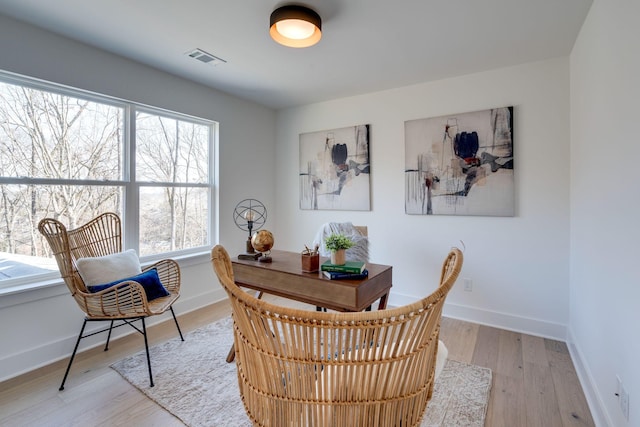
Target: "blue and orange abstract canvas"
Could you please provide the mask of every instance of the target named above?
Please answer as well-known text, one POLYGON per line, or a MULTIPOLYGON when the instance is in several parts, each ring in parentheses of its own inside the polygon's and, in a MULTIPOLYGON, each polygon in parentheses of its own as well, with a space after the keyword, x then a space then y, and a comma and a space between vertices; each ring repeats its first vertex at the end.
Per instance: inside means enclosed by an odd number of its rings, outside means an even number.
POLYGON ((417 120, 405 121, 405 213, 410 214, 435 215, 460 215, 515 216, 513 137, 513 106, 466 113, 417 120))

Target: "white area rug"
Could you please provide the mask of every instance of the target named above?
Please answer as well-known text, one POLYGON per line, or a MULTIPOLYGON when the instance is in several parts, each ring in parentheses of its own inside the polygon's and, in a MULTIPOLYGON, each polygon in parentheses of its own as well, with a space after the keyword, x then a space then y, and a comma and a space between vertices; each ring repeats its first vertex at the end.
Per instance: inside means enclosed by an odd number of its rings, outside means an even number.
MULTIPOLYGON (((235 363, 227 363, 225 359, 233 339, 231 318, 226 318, 186 334, 184 343, 177 338, 150 348, 155 387, 150 389, 145 352, 142 351, 115 363, 111 366, 128 381, 187 425, 193 427, 238 427, 251 425, 243 407, 239 394, 235 363)), ((448 360, 442 373, 436 382, 433 396, 428 406, 421 427, 444 426, 484 426, 492 375, 490 369, 448 360)))

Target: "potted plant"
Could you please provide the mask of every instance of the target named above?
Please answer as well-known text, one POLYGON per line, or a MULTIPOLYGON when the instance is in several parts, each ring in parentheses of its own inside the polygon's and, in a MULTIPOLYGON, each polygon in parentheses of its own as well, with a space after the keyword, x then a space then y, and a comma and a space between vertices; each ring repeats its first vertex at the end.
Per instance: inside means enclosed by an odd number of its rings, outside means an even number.
POLYGON ((325 246, 327 250, 331 252, 331 263, 337 265, 341 265, 345 264, 346 255, 345 251, 353 246, 354 242, 348 237, 344 235, 336 233, 334 233, 325 238, 325 246))

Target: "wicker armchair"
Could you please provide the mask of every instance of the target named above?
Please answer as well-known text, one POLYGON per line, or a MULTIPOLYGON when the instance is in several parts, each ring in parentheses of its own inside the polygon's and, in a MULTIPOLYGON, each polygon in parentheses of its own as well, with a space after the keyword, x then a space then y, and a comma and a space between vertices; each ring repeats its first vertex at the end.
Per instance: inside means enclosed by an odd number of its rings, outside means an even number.
POLYGON ((255 298, 235 285, 231 262, 225 249, 218 245, 212 249, 212 263, 220 282, 228 293, 232 306, 237 369, 240 392, 248 415, 255 426, 418 426, 432 393, 442 309, 446 296, 459 275, 463 260, 462 252, 454 247, 445 259, 442 269, 439 288, 426 298, 402 307, 377 311, 350 313, 329 313, 281 307, 255 298))
POLYGON ((107 339, 104 350, 107 352, 112 329, 124 325, 129 325, 144 336, 150 382, 150 386, 154 387, 149 352, 145 321, 146 317, 161 314, 170 309, 181 339, 184 341, 172 304, 177 300, 180 294, 180 269, 175 261, 166 259, 143 268, 143 272, 155 268, 161 283, 170 295, 149 301, 142 286, 137 282, 129 280, 95 293, 89 293, 77 269, 76 262, 79 258, 96 257, 114 254, 122 251, 122 240, 121 221, 117 214, 108 212, 73 230, 68 230, 60 221, 50 218, 46 218, 40 221, 38 228, 49 244, 56 260, 62 277, 76 303, 85 314, 84 321, 59 390, 63 389, 81 339, 103 332, 108 331, 107 339), (83 335, 87 323, 93 321, 110 321, 109 327, 83 335), (141 328, 137 327, 133 322, 141 320, 141 328))

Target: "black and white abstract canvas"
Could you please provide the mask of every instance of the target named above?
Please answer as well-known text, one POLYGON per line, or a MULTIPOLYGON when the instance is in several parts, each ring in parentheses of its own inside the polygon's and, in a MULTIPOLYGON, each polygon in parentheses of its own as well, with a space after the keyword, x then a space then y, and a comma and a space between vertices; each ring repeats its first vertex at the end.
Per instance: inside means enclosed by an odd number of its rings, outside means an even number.
POLYGON ((300 208, 304 210, 370 210, 370 196, 369 125, 359 125, 342 128, 309 133, 299 134, 300 152, 300 208))
POLYGON ((405 121, 405 213, 410 214, 435 215, 461 215, 514 216, 515 206, 513 144, 513 107, 504 107, 467 113, 415 120, 405 121))

